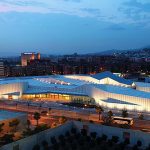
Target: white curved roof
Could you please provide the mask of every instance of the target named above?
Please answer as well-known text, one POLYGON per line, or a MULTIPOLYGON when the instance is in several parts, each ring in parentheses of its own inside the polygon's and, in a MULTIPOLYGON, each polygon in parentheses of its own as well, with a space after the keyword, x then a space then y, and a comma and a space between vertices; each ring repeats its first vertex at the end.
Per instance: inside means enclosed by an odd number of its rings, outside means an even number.
POLYGON ((142 91, 139 91, 135 89, 123 87, 110 85, 94 85, 95 87, 101 89, 110 93, 114 93, 124 95, 138 97, 150 99, 150 93, 142 91))
POLYGON ((128 85, 132 85, 133 82, 129 80, 125 79, 113 74, 114 73, 108 72, 110 71, 107 71, 100 73, 90 76, 92 77, 99 80, 106 78, 110 78, 120 83, 122 83, 128 85))

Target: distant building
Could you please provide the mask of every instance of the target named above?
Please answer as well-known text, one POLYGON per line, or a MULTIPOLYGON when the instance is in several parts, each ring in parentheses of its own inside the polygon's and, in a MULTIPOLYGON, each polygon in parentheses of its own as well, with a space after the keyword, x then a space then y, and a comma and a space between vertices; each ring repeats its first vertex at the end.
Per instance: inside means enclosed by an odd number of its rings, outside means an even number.
POLYGON ((5 73, 5 71, 4 62, 0 62, 0 77, 4 77, 5 73))
POLYGON ((36 59, 40 60, 40 53, 22 53, 21 56, 21 65, 23 66, 27 66, 28 62, 32 61, 30 60, 35 60, 36 59))

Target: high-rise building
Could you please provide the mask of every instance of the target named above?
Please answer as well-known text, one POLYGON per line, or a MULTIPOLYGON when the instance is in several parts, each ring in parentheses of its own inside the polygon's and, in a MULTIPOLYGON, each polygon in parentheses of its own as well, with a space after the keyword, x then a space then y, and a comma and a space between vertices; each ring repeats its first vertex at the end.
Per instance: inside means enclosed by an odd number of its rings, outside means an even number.
POLYGON ((40 60, 40 53, 34 53, 30 52, 32 53, 22 53, 21 56, 21 65, 23 66, 27 66, 28 62, 32 61, 30 60, 35 60, 36 59, 40 60))
POLYGON ((4 64, 3 62, 0 62, 0 77, 4 77, 5 73, 5 69, 4 64))

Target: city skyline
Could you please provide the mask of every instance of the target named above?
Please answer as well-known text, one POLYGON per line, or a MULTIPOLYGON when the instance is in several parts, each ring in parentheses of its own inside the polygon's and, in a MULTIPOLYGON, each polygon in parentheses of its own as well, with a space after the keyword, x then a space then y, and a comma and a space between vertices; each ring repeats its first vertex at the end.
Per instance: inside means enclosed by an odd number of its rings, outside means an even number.
POLYGON ((47 1, 39 0, 25 0, 1 0, 0 5, 0 27, 1 31, 0 38, 0 48, 1 56, 14 56, 18 55, 22 52, 40 52, 44 54, 71 54, 75 52, 83 54, 84 53, 100 52, 105 50, 118 49, 122 50, 125 49, 134 49, 144 47, 150 45, 149 41, 150 35, 150 17, 149 12, 150 2, 146 0, 118 0, 114 1, 102 0, 101 1, 95 0, 91 2, 90 0, 52 0, 51 2, 47 1))

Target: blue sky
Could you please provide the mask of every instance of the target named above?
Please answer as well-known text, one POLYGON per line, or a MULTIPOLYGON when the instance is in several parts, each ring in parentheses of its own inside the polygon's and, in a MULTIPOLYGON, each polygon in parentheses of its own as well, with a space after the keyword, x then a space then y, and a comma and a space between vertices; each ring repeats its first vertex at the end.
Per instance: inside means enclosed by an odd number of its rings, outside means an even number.
POLYGON ((0 53, 2 56, 9 55, 17 55, 22 52, 28 51, 39 52, 47 54, 62 54, 78 52, 79 53, 83 53, 98 52, 106 50, 115 49, 123 49, 138 48, 150 45, 150 0, 0 0, 0 53))

